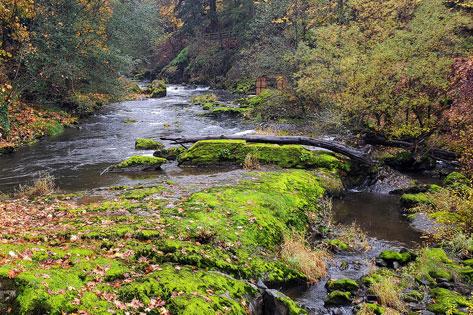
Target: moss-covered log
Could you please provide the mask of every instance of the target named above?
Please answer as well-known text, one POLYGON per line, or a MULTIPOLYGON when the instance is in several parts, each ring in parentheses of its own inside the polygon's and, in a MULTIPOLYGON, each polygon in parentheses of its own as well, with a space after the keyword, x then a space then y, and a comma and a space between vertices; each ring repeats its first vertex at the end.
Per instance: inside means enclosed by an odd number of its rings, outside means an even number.
POLYGON ((322 140, 308 137, 296 136, 263 136, 259 135, 251 136, 233 136, 235 135, 228 136, 222 135, 220 136, 215 136, 193 137, 186 138, 182 137, 162 137, 161 140, 170 140, 177 144, 190 143, 194 143, 203 140, 243 140, 248 142, 263 143, 277 144, 281 145, 294 144, 314 146, 330 150, 334 152, 348 157, 356 162, 367 165, 373 165, 374 163, 367 153, 335 141, 322 140))

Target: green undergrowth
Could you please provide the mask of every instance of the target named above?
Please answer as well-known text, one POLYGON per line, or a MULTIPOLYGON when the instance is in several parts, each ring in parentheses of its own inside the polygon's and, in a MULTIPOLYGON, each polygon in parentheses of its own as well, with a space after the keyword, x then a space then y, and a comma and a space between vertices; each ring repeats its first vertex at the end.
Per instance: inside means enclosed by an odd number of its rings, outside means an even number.
MULTIPOLYGON (((470 314, 473 309, 473 301, 470 294, 466 294, 465 288, 471 288, 472 282, 472 269, 467 262, 459 261, 450 256, 441 248, 432 248, 426 247, 417 251, 415 260, 406 263, 404 267, 396 270, 385 268, 380 268, 363 278, 362 282, 369 292, 376 296, 383 307, 391 307, 405 313, 407 303, 418 303, 426 300, 428 310, 437 314, 470 314)), ((399 253, 391 251, 389 256, 399 253)))
POLYGON ((178 160, 181 164, 204 165, 210 165, 222 163, 233 163, 242 164, 250 153, 260 164, 272 164, 287 168, 321 168, 349 170, 349 164, 340 160, 332 154, 324 151, 311 151, 299 145, 284 145, 253 143, 248 143, 243 140, 207 140, 197 142, 190 148, 179 156, 178 160))
MULTIPOLYGON (((18 314, 53 314, 89 312, 95 314, 154 312, 163 312, 163 308, 173 314, 248 314, 250 301, 258 292, 251 283, 260 278, 274 283, 289 282, 306 282, 307 276, 280 258, 280 249, 285 239, 295 233, 302 234, 307 232, 311 218, 319 210, 319 200, 326 192, 326 178, 337 176, 325 170, 325 177, 318 177, 315 172, 299 170, 265 173, 251 173, 252 178, 230 187, 218 187, 195 193, 170 207, 166 195, 169 188, 163 186, 134 188, 124 187, 110 189, 111 198, 88 205, 61 206, 62 212, 47 231, 42 225, 28 230, 21 230, 17 234, 3 237, 0 243, 0 283, 11 283, 17 293, 16 301, 11 306, 18 314)), ((304 313, 292 300, 285 298, 286 303, 293 314, 304 313)))

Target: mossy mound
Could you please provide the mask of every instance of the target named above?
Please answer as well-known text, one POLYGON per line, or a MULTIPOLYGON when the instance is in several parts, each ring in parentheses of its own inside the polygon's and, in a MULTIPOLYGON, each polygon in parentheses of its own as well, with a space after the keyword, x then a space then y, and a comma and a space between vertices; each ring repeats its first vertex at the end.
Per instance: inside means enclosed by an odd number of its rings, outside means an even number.
MULTIPOLYGON (((17 294, 13 309, 20 314, 52 314, 88 312, 94 314, 156 312, 170 312, 174 314, 248 314, 250 301, 255 298, 257 291, 251 283, 259 279, 277 282, 297 281, 306 283, 307 276, 298 268, 283 261, 280 256, 281 244, 291 235, 308 233, 310 219, 318 212, 320 198, 325 194, 324 181, 312 172, 301 170, 293 170, 271 173, 252 173, 252 180, 244 181, 232 187, 221 187, 195 193, 173 206, 168 206, 173 197, 165 198, 172 186, 109 188, 114 198, 87 205, 73 205, 48 199, 52 214, 57 215, 48 228, 43 225, 49 222, 31 222, 33 226, 22 229, 13 235, 2 235, 0 246, 0 281, 12 281, 17 294)), ((306 313, 293 300, 282 296, 279 300, 294 314, 306 313)))
POLYGON ((260 164, 273 164, 285 168, 309 168, 348 169, 349 166, 333 155, 325 151, 311 151, 299 145, 284 145, 253 143, 248 143, 243 140, 204 140, 196 143, 190 148, 179 156, 178 160, 180 164, 189 165, 216 165, 224 163, 231 163, 242 164, 250 153, 260 164))
POLYGON ((152 169, 156 169, 160 168, 162 164, 166 163, 167 160, 162 158, 150 156, 133 156, 129 158, 128 158, 116 165, 115 164, 115 169, 127 169, 131 168, 152 169))
POLYGON ((146 92, 153 98, 158 98, 165 97, 167 94, 167 89, 166 82, 163 80, 153 80, 148 86, 146 92))
POLYGON ((434 303, 428 306, 428 310, 437 314, 442 314, 465 315, 470 313, 458 310, 462 307, 472 309, 473 305, 473 301, 459 294, 459 293, 442 288, 435 288, 430 291, 431 296, 434 298, 434 303))
POLYGON ((326 285, 327 289, 330 291, 335 291, 337 290, 342 291, 346 291, 351 292, 356 291, 359 287, 358 283, 355 280, 351 279, 339 279, 337 280, 329 280, 326 285))
POLYGON ((164 148, 164 145, 160 142, 156 141, 152 139, 144 138, 139 138, 135 140, 135 149, 138 150, 159 150, 164 148))

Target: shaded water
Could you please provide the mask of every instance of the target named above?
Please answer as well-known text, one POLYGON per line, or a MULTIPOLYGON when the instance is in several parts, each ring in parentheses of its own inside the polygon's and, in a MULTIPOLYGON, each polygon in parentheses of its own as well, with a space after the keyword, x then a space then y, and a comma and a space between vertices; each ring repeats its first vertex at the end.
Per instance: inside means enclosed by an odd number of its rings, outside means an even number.
POLYGON ((1 156, 0 161, 0 191, 5 192, 10 191, 20 184, 28 183, 41 172, 48 172, 56 178, 57 185, 62 189, 68 191, 82 190, 110 185, 122 185, 140 182, 144 183, 168 176, 186 174, 186 170, 179 170, 175 164, 164 166, 163 171, 143 174, 111 174, 99 175, 105 168, 135 154, 152 154, 152 151, 134 151, 134 140, 139 137, 158 138, 162 136, 185 136, 229 134, 248 129, 240 119, 230 118, 215 118, 204 116, 201 108, 190 104, 190 97, 208 90, 207 88, 189 88, 177 85, 168 87, 168 96, 164 98, 123 102, 109 105, 101 112, 81 123, 78 128, 70 128, 58 137, 41 140, 38 144, 22 149, 11 155, 1 156))
POLYGON ((355 223, 361 227, 368 236, 389 241, 395 241, 407 246, 412 246, 417 244, 420 239, 421 233, 414 230, 406 219, 401 213, 401 209, 399 196, 394 195, 366 192, 351 192, 346 194, 343 199, 333 201, 334 219, 337 223, 348 225, 355 223))

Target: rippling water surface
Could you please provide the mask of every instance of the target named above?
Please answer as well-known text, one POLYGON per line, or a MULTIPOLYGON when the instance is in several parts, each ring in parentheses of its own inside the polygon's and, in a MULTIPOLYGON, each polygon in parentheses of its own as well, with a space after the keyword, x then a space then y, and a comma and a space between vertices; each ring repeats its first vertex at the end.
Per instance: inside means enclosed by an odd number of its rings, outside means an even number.
POLYGON ((63 134, 55 138, 44 139, 32 146, 24 148, 11 155, 1 156, 0 161, 0 191, 7 192, 19 185, 28 183, 41 172, 48 172, 54 176, 58 185, 61 189, 70 191, 87 189, 111 185, 119 185, 150 181, 159 177, 185 173, 172 164, 165 166, 163 170, 153 174, 137 175, 111 174, 99 175, 105 168, 134 154, 152 154, 152 151, 134 151, 134 140, 139 137, 158 138, 162 136, 186 136, 232 134, 249 128, 238 119, 232 118, 215 118, 204 116, 201 108, 190 104, 190 98, 194 95, 206 92, 208 88, 189 88, 177 85, 168 87, 168 96, 164 98, 123 102, 109 105, 101 112, 81 123, 78 128, 67 129, 63 134))

